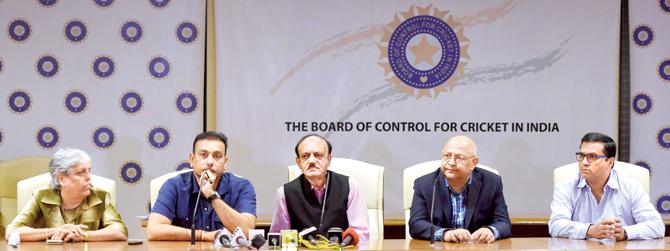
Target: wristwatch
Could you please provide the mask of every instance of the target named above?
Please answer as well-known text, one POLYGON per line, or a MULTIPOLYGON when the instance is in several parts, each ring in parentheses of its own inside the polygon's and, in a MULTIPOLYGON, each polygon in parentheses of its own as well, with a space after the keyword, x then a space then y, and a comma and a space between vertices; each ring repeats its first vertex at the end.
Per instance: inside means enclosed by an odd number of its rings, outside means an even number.
POLYGON ((210 196, 206 198, 208 202, 210 202, 211 204, 212 200, 217 199, 221 199, 221 196, 217 193, 219 192, 214 192, 214 193, 210 195, 210 196))

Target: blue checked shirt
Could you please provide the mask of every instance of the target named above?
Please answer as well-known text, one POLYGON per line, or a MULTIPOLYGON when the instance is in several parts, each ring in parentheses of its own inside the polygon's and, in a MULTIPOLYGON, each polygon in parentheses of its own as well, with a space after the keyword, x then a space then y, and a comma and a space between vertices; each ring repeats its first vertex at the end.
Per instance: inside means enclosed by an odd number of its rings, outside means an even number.
MULTIPOLYGON (((472 174, 471 174, 466 185, 464 190, 460 193, 454 192, 450 186, 445 176, 445 183, 450 192, 450 197, 452 212, 451 229, 461 229, 465 228, 464 221, 466 209, 467 195, 469 187, 471 183, 472 178, 472 174)), ((434 238, 437 241, 443 241, 444 232, 448 229, 444 228, 440 228, 435 231, 434 238)), ((498 239, 499 234, 496 228, 491 226, 495 239, 498 239)))

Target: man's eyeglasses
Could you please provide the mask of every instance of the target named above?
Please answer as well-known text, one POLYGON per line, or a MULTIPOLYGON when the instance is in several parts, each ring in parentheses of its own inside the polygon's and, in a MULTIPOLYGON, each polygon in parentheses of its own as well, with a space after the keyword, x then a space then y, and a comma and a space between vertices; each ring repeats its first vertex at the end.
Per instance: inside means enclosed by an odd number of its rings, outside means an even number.
POLYGON ((201 160, 205 160, 211 155, 214 161, 216 162, 220 162, 224 160, 225 159, 225 155, 224 154, 219 152, 215 152, 211 153, 206 151, 201 151, 196 154, 196 159, 201 160))
POLYGON ((442 154, 442 159, 444 162, 448 162, 453 159, 456 164, 459 165, 463 164, 465 161, 471 158, 476 157, 474 155, 468 156, 457 154, 444 154, 443 156, 442 154))
POLYGON ((593 153, 585 154, 580 152, 576 152, 578 153, 575 153, 575 156, 578 161, 582 161, 585 157, 589 163, 591 163, 596 161, 599 159, 603 159, 608 157, 605 155, 598 155, 593 153))

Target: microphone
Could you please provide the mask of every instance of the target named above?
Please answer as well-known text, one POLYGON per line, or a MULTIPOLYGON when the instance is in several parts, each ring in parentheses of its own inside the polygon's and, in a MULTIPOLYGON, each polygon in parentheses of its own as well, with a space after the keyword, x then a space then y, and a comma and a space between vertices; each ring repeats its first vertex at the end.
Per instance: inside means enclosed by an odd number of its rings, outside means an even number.
POLYGON ((353 228, 349 227, 342 233, 343 239, 340 245, 341 247, 345 247, 351 245, 355 246, 356 245, 357 245, 359 241, 359 237, 358 235, 353 228))
POLYGON ((248 247, 252 244, 242 235, 238 235, 235 239, 235 241, 237 244, 237 246, 244 247, 248 247))
MULTIPOLYGON (((193 212, 192 216, 191 235, 191 245, 194 246, 195 246, 195 219, 199 201, 201 196, 200 195, 201 189, 200 187, 198 193, 198 194, 193 212)), ((203 177, 206 175, 201 175, 199 183, 201 188, 204 185, 204 181, 203 177)))
POLYGON ((262 236, 264 235, 255 235, 251 240, 251 246, 255 248, 255 249, 259 249, 266 243, 266 239, 262 236))
POLYGON ((275 248, 281 246, 281 241, 280 234, 278 233, 268 233, 269 245, 270 247, 275 248))
POLYGON ((430 245, 433 246, 434 246, 435 242, 435 235, 434 237, 435 227, 433 221, 434 210, 435 198, 436 187, 437 187, 439 175, 435 178, 433 187, 432 192, 431 206, 430 217, 430 245))
POLYGON ((298 233, 301 239, 307 239, 311 244, 316 245, 317 240, 316 240, 315 236, 315 232, 317 231, 316 227, 312 226, 312 227, 307 228, 298 233))
POLYGON ((331 227, 328 231, 328 237, 330 241, 331 244, 339 244, 342 239, 342 229, 338 227, 331 227))
POLYGON ((228 230, 224 228, 223 230, 220 230, 215 239, 213 245, 216 247, 223 247, 228 248, 232 246, 231 243, 231 234, 228 230))

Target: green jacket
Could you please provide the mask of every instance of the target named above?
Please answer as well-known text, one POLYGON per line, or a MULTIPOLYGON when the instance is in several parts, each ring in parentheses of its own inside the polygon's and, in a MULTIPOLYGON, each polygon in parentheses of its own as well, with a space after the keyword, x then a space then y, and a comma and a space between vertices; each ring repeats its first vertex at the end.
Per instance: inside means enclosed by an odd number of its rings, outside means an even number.
POLYGON ((61 226, 65 224, 80 224, 87 225, 89 231, 93 231, 105 228, 115 229, 127 236, 128 234, 127 229, 119 214, 111 203, 109 194, 102 190, 95 188, 91 188, 91 192, 87 198, 81 203, 75 212, 74 222, 65 222, 64 218, 61 212, 61 199, 59 191, 48 189, 43 189, 36 192, 33 200, 30 200, 23 210, 12 222, 7 228, 7 232, 10 232, 17 228, 25 226, 35 228, 53 228, 61 226))

